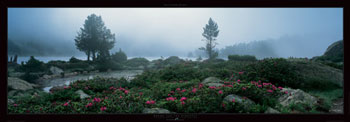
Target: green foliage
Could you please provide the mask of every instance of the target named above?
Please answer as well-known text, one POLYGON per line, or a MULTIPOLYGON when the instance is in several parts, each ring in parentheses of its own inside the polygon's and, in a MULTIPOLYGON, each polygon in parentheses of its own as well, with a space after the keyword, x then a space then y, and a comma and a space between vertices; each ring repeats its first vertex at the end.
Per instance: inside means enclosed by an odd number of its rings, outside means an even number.
POLYGON ((82 60, 78 59, 73 56, 73 58, 72 56, 69 60, 69 63, 77 63, 84 62, 82 60))
POLYGON ((113 61, 121 63, 122 62, 126 62, 127 60, 127 56, 120 48, 119 52, 117 52, 111 55, 113 61))
POLYGON ((19 67, 20 71, 27 72, 39 72, 46 71, 47 69, 43 62, 38 60, 33 57, 35 56, 31 56, 29 60, 25 63, 27 64, 24 64, 19 67))
POLYGON ((20 75, 20 79, 22 79, 30 83, 35 83, 35 81, 40 77, 36 74, 30 73, 29 72, 25 72, 25 74, 21 76, 20 75))
POLYGON ((286 59, 280 58, 270 58, 272 59, 267 59, 261 60, 255 63, 250 65, 245 68, 247 73, 243 74, 248 77, 248 80, 252 80, 255 81, 259 79, 262 81, 274 83, 274 84, 282 86, 288 86, 293 88, 297 88, 301 86, 302 81, 301 81, 299 76, 297 75, 295 66, 291 65, 286 59))
POLYGON ((133 58, 128 60, 127 59, 126 65, 132 67, 145 66, 149 64, 150 63, 147 59, 143 58, 133 58))
POLYGON ((257 61, 256 57, 251 55, 229 55, 228 58, 228 60, 233 61, 257 61))

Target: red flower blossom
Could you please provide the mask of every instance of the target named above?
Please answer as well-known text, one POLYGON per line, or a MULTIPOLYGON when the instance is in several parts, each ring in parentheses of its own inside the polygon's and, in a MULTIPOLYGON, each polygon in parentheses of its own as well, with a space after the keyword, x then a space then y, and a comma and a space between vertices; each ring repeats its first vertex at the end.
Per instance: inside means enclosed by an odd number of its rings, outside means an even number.
POLYGON ((197 89, 195 88, 193 88, 192 91, 194 93, 196 93, 197 89))
POLYGON ((222 107, 225 107, 225 105, 226 104, 222 103, 222 107))
POLYGON ((222 94, 223 94, 223 91, 221 90, 217 93, 222 94))
POLYGON ((280 86, 281 87, 277 87, 281 90, 284 88, 280 86))
POLYGON ((186 103, 183 101, 181 101, 181 104, 184 105, 186 103))
POLYGON ((96 97, 92 100, 95 102, 100 102, 102 100, 100 98, 96 98, 96 97))
POLYGON ((187 100, 187 98, 185 97, 183 97, 179 100, 182 101, 187 100))
POLYGON ((12 106, 16 107, 19 105, 15 104, 12 106))
POLYGON ((124 93, 127 94, 129 93, 129 90, 125 90, 124 93))
POLYGON ((67 102, 62 105, 64 106, 68 106, 68 102, 67 102))
POLYGON ((203 86, 203 84, 201 82, 199 85, 199 88, 202 88, 203 86))
POLYGON ((90 103, 85 106, 87 108, 93 105, 94 104, 90 103))
POLYGON ((182 89, 178 88, 175 90, 179 91, 182 89))
POLYGON ((155 101, 151 100, 149 101, 147 101, 146 104, 155 104, 155 101))
POLYGON ((217 87, 215 86, 209 86, 210 89, 215 89, 217 87))
POLYGON ((124 97, 121 96, 118 98, 122 99, 124 97))
POLYGON ((168 101, 174 101, 176 99, 172 97, 169 97, 165 99, 168 101))
POLYGON ((262 85, 258 85, 259 88, 262 88, 262 85))
POLYGON ((235 103, 235 99, 233 97, 232 102, 235 103))
POLYGON ((105 111, 106 109, 106 107, 101 107, 100 109, 101 111, 105 111))
POLYGON ((273 91, 274 90, 269 90, 271 89, 267 90, 267 92, 272 93, 273 91))
POLYGON ((239 75, 240 73, 240 75, 244 73, 243 70, 242 72, 238 72, 239 75))
POLYGON ((244 87, 242 87, 242 90, 246 90, 246 88, 244 87))
POLYGON ((169 97, 171 94, 168 94, 169 97))
POLYGON ((288 94, 288 91, 283 92, 286 94, 288 94))
POLYGON ((186 92, 186 89, 184 89, 180 92, 186 92))
POLYGON ((139 95, 142 96, 143 94, 143 92, 139 92, 139 95))
POLYGON ((176 92, 172 91, 171 91, 172 94, 176 92))

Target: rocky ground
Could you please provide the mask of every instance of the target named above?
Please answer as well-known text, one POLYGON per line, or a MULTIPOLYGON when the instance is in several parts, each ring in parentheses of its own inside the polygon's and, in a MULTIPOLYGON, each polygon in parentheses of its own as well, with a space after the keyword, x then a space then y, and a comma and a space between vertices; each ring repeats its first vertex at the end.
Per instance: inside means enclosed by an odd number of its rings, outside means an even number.
POLYGON ((333 100, 333 104, 329 112, 332 113, 345 113, 343 112, 344 108, 344 98, 340 98, 338 99, 334 101, 333 100))

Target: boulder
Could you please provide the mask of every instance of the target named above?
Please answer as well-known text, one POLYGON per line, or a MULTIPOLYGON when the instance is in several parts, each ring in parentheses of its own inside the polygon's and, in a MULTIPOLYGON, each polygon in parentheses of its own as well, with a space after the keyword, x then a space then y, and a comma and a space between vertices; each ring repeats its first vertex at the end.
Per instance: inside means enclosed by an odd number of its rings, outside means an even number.
POLYGON ((49 68, 51 69, 50 70, 52 74, 57 75, 61 75, 59 74, 63 73, 63 70, 57 67, 53 66, 49 68))
POLYGON ((280 112, 270 107, 268 107, 268 109, 263 113, 272 114, 279 114, 280 112))
POLYGON ((43 75, 43 79, 49 79, 52 78, 48 75, 43 75))
POLYGON ((171 113, 169 110, 160 108, 145 108, 142 113, 152 113, 150 114, 157 113, 171 113))
POLYGON ((316 104, 318 100, 317 98, 299 89, 295 89, 285 88, 281 91, 283 92, 287 91, 288 93, 289 94, 285 94, 278 98, 278 102, 283 106, 289 106, 291 104, 305 104, 309 105, 309 107, 316 104))
POLYGON ((15 103, 14 100, 10 99, 9 98, 7 103, 10 104, 14 104, 15 103))
POLYGON ((205 79, 201 82, 204 84, 213 83, 223 83, 223 81, 215 77, 209 77, 205 79))
POLYGON ((55 86, 53 87, 48 91, 53 92, 64 90, 64 86, 55 86))
POLYGON ((227 96, 224 98, 224 101, 228 102, 232 102, 233 100, 234 99, 236 103, 241 104, 244 106, 244 110, 247 111, 251 108, 251 106, 255 105, 255 102, 249 99, 250 98, 242 99, 244 98, 238 95, 232 94, 227 96))
POLYGON ((80 95, 80 99, 83 99, 91 97, 90 96, 82 91, 83 90, 79 90, 74 93, 76 93, 80 95))
POLYGON ((36 87, 37 87, 39 86, 34 84, 28 83, 28 82, 21 79, 12 77, 8 77, 8 87, 9 87, 15 90, 21 90, 23 91, 35 88, 36 87))

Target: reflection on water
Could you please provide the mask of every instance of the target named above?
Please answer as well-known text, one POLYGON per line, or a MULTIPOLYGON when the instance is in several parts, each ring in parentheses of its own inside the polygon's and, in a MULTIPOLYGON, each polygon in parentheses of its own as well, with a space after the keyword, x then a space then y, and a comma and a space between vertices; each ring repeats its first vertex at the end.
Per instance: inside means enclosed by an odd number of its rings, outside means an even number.
POLYGON ((132 77, 143 72, 142 70, 121 70, 123 71, 118 71, 106 72, 98 73, 83 75, 73 76, 71 77, 61 78, 46 80, 41 83, 44 88, 43 89, 44 91, 49 92, 50 89, 55 86, 59 86, 68 85, 72 82, 79 80, 83 80, 92 79, 97 76, 107 78, 119 78, 123 77, 127 79, 132 77))

